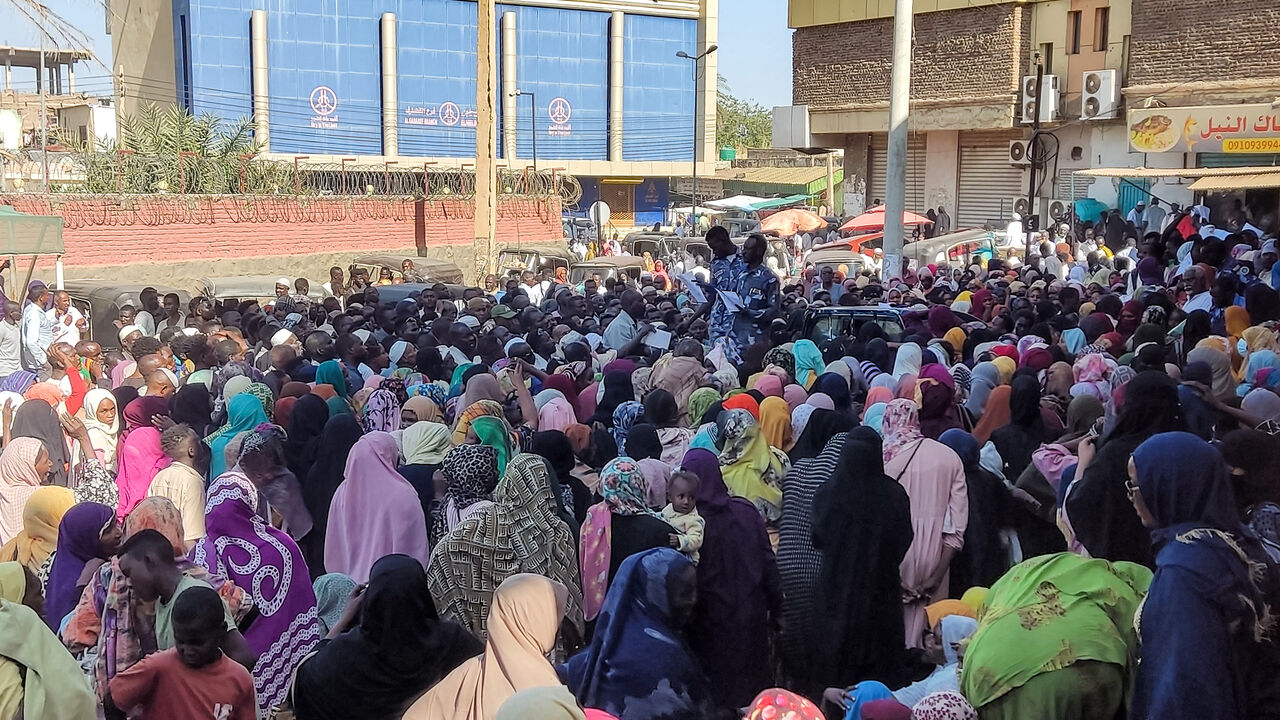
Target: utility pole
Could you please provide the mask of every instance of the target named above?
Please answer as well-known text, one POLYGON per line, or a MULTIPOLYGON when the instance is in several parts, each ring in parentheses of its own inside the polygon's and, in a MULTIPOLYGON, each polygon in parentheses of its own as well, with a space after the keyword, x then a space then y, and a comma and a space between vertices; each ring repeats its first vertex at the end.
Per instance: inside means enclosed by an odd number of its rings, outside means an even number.
POLYGON ((697 190, 698 182, 698 144, 700 132, 705 132, 705 123, 702 122, 698 112, 698 98, 700 94, 697 79, 699 62, 718 49, 718 45, 712 44, 702 53, 694 57, 683 51, 679 51, 676 56, 691 61, 694 99, 693 164, 692 173, 691 236, 697 235, 699 225, 697 220, 698 204, 697 190))
POLYGON ((536 124, 537 105, 536 98, 536 93, 532 91, 527 92, 518 90, 512 94, 514 97, 527 96, 531 97, 531 110, 530 117, 531 123, 532 155, 532 169, 535 174, 537 170, 536 124))
POLYGON ((911 78, 911 59, 913 20, 913 0, 895 0, 890 99, 884 234, 883 238, 884 256, 882 274, 884 280, 901 274, 903 263, 902 253, 903 249, 907 142, 911 78))
POLYGON ((495 256, 496 204, 496 154, 497 150, 495 94, 497 81, 495 58, 495 29, 496 21, 495 0, 478 0, 477 63, 477 97, 474 238, 475 268, 478 281, 483 281, 484 275, 491 272, 495 256))
POLYGON ((1043 77, 1043 65, 1040 54, 1036 52, 1033 57, 1036 67, 1035 95, 1032 101, 1033 114, 1032 123, 1032 134, 1027 146, 1026 157, 1028 161, 1028 181, 1027 214, 1022 220, 1024 240, 1024 250, 1023 263, 1028 262, 1031 254, 1031 218, 1036 212, 1035 199, 1036 177, 1039 138, 1041 107, 1041 100, 1043 77))
POLYGON ((46 24, 42 9, 41 14, 42 23, 38 33, 40 39, 39 58, 39 68, 37 78, 37 82, 39 90, 40 113, 39 118, 39 134, 41 146, 42 190, 46 195, 49 191, 49 168, 47 150, 48 146, 47 129, 46 88, 45 49, 44 34, 46 24))

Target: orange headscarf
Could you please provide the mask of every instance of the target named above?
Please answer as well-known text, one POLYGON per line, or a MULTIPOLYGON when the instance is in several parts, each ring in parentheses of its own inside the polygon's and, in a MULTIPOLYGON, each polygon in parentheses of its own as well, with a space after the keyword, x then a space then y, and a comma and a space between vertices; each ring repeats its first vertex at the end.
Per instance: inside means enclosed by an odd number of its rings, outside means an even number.
POLYGON ((722 406, 723 410, 743 409, 748 411, 752 416, 758 420, 760 419, 760 404, 756 401, 754 397, 746 393, 740 393, 723 401, 722 406))
POLYGON ((972 433, 980 444, 984 444, 989 440, 992 433, 1010 422, 1011 416, 1010 406, 1011 386, 1007 385, 999 385, 990 392, 984 411, 972 433))

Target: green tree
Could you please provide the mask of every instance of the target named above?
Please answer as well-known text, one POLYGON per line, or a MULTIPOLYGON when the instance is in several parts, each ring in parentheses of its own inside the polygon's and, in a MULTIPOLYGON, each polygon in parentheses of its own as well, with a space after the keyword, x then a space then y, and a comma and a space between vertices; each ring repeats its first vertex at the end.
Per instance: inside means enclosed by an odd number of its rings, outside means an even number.
POLYGON ((104 141, 83 146, 73 140, 63 139, 62 144, 75 148, 86 177, 81 191, 99 193, 125 192, 130 193, 173 192, 207 194, 268 193, 295 186, 291 166, 284 163, 254 160, 260 146, 253 135, 252 119, 243 117, 231 122, 210 114, 195 115, 175 105, 144 104, 133 114, 119 116, 120 135, 115 142, 104 141))
POLYGON ((753 102, 736 97, 724 76, 719 76, 718 81, 717 124, 717 147, 733 147, 737 149, 769 147, 772 141, 772 120, 771 111, 753 102))

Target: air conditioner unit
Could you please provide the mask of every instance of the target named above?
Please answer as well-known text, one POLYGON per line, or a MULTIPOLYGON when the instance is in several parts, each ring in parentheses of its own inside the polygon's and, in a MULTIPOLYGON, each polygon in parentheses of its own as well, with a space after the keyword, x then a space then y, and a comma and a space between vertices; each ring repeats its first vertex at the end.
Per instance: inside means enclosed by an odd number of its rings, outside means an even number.
POLYGON ((1030 165, 1030 160, 1027 155, 1028 141, 1024 140, 1015 140, 1009 142, 1009 164, 1016 166, 1025 166, 1030 165))
MULTIPOLYGON (((1042 78, 1040 106, 1040 123, 1051 122, 1059 120, 1059 107, 1060 91, 1057 75, 1045 74, 1042 78)), ((1035 75, 1024 76, 1022 83, 1021 104, 1022 109, 1020 121, 1024 124, 1031 124, 1033 120, 1033 111, 1037 79, 1035 75)))
POLYGON ((1072 201, 1067 199, 1045 199, 1045 215, 1054 221, 1058 221, 1072 209, 1072 201))
POLYGON ((1105 120, 1117 118, 1120 100, 1119 91, 1119 78, 1118 71, 1114 69, 1103 69, 1083 72, 1081 118, 1085 120, 1105 120))
POLYGON ((1027 217, 1029 214, 1029 205, 1026 198, 1018 198, 1013 201, 1013 212, 1022 217, 1027 217))

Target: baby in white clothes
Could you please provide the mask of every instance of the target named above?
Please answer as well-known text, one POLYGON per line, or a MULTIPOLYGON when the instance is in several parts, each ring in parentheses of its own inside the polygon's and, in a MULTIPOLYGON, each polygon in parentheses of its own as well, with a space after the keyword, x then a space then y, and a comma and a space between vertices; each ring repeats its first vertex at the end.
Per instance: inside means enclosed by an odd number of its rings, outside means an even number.
POLYGON ((699 551, 703 542, 705 521, 697 512, 695 498, 699 480, 695 474, 682 470, 672 475, 667 486, 668 505, 662 510, 662 516, 678 533, 670 535, 670 546, 688 556, 693 563, 697 564, 699 560, 699 551))

